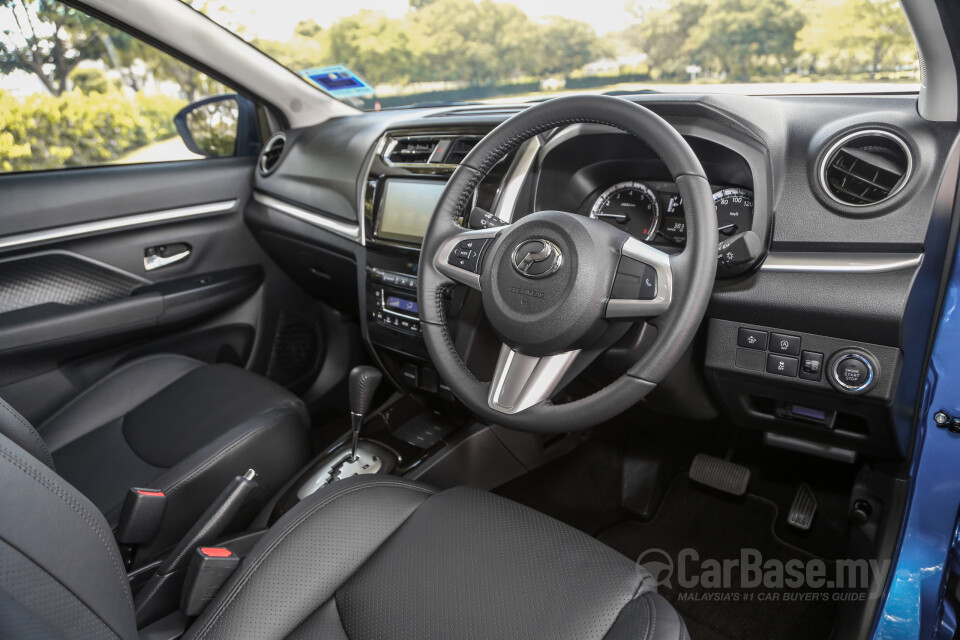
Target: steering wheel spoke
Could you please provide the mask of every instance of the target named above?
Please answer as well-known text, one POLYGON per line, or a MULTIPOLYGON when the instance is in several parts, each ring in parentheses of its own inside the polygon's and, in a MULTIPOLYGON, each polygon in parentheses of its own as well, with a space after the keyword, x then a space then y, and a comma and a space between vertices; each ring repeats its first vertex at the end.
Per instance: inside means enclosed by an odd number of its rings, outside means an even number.
POLYGON ((493 240, 505 227, 497 227, 488 229, 474 230, 467 230, 455 234, 442 243, 439 249, 434 256, 434 264, 437 270, 449 279, 480 291, 480 278, 484 253, 493 240))
POLYGON ((661 315, 669 309, 672 300, 673 282, 673 274, 669 255, 634 238, 629 238, 621 249, 621 256, 612 294, 605 311, 605 318, 626 320, 648 318, 661 315))
POLYGON ((569 351, 554 355, 539 357, 522 354, 506 345, 502 345, 488 396, 488 405, 496 411, 506 414, 514 414, 540 403, 551 396, 579 355, 579 350, 569 351))

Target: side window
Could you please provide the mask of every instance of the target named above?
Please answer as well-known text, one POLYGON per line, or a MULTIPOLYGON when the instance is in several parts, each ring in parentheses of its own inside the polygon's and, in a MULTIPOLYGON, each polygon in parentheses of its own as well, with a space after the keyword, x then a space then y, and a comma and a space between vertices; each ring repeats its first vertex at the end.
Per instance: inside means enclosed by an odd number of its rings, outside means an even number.
POLYGON ((0 0, 0 173, 57 169, 100 165, 195 160, 213 157, 256 154, 259 146, 254 106, 229 88, 171 56, 115 28, 54 0, 0 0))

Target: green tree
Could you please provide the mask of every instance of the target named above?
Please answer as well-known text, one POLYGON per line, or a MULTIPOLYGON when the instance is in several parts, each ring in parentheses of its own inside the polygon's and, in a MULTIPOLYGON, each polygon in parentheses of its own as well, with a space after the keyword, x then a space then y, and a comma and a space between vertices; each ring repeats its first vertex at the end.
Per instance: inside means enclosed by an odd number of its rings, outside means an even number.
POLYGON ((787 0, 715 0, 700 18, 690 34, 685 47, 701 64, 715 65, 721 70, 728 73, 738 72, 740 80, 748 81, 754 71, 772 61, 780 71, 796 57, 797 32, 804 26, 805 19, 803 14, 787 0))
POLYGON ((813 61, 820 60, 834 69, 848 74, 858 67, 868 67, 873 78, 886 63, 892 66, 917 59, 915 45, 899 3, 895 0, 836 0, 818 3, 810 8, 810 20, 798 35, 798 45, 813 61))
POLYGON ((675 75, 682 74, 685 68, 691 61, 689 56, 680 55, 688 36, 708 10, 708 0, 671 0, 668 4, 651 6, 647 4, 636 5, 633 12, 637 22, 624 32, 625 42, 647 55, 647 64, 655 75, 675 75))
POLYGON ((390 19, 382 13, 365 10, 352 16, 341 19, 327 30, 325 34, 331 59, 345 65, 370 83, 377 84, 385 82, 402 82, 409 79, 414 55, 411 47, 410 34, 400 21, 390 19))
POLYGON ((535 52, 536 31, 528 17, 516 6, 485 0, 438 0, 412 14, 415 36, 417 59, 422 63, 417 75, 426 80, 463 81, 473 85, 492 84, 518 76, 527 68, 535 52))
POLYGON ((102 70, 96 68, 80 67, 73 70, 69 76, 73 86, 85 94, 96 93, 104 94, 108 92, 110 88, 110 82, 102 70))
POLYGON ((545 24, 537 29, 536 36, 535 55, 522 65, 524 71, 539 77, 554 75, 567 74, 580 68, 590 62, 598 59, 609 53, 591 26, 583 22, 561 17, 551 17, 545 24))
POLYGON ((0 10, 9 13, 9 20, 15 27, 4 31, 0 43, 0 74, 7 74, 19 69, 36 76, 51 95, 58 96, 68 89, 70 72, 82 61, 100 58, 104 52, 103 43, 98 34, 99 22, 55 0, 0 0, 0 10))

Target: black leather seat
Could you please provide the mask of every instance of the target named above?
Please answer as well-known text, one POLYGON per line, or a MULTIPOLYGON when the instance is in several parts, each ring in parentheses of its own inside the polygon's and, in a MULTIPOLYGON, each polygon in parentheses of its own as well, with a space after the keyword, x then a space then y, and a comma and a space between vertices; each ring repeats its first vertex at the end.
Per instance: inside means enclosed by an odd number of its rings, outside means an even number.
POLYGON ((305 407, 297 397, 270 381, 232 365, 220 364, 210 365, 182 356, 163 354, 138 359, 121 366, 83 392, 35 429, 12 408, 0 399, 0 432, 17 442, 90 499, 105 516, 110 526, 115 528, 127 489, 136 486, 160 489, 167 493, 168 501, 163 524, 155 540, 138 554, 138 560, 146 560, 177 541, 232 478, 251 468, 257 470, 261 500, 265 500, 309 460, 305 407))
MULTIPOLYGON (((583 533, 515 503, 478 490, 460 488, 437 493, 424 486, 396 478, 367 476, 344 480, 313 494, 282 517, 265 535, 203 613, 188 629, 185 638, 408 639, 450 638, 660 640, 688 639, 683 620, 656 591, 647 571, 583 533)), ((88 500, 21 448, 0 435, 0 611, 0 638, 137 638, 131 596, 119 556, 104 519, 88 500)))

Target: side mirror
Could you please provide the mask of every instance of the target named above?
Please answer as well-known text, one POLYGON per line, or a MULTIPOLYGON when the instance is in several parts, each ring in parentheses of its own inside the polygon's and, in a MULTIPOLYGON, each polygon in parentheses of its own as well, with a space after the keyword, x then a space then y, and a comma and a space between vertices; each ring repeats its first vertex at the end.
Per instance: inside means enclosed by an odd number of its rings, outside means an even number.
POLYGON ((174 119, 175 126, 186 147, 193 153, 206 157, 224 157, 258 155, 260 144, 255 106, 250 100, 235 94, 227 94, 210 97, 190 104, 177 113, 174 119))

